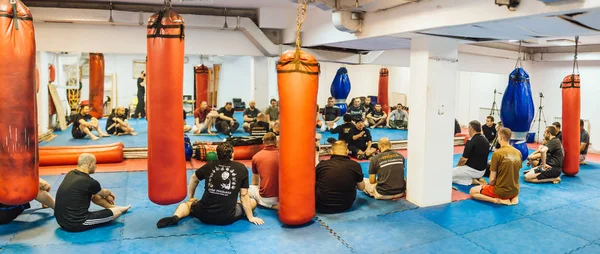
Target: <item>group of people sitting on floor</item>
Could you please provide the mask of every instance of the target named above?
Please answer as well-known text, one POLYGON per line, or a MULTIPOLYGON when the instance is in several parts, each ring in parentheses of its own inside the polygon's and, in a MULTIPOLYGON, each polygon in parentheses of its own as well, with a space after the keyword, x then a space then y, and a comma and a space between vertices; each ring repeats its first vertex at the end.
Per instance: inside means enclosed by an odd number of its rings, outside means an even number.
MULTIPOLYGON (((487 116, 486 124, 482 126, 477 120, 469 122, 469 133, 471 137, 465 145, 464 151, 458 163, 452 173, 453 183, 463 185, 479 185, 470 190, 471 196, 476 199, 500 204, 513 205, 518 203, 519 181, 519 172, 522 166, 522 153, 509 144, 512 133, 510 129, 502 127, 501 123, 495 124, 493 116, 487 116), (489 151, 493 151, 492 158, 488 163, 489 151), (489 176, 489 185, 482 177, 489 176)), ((544 142, 537 150, 528 156, 526 165, 533 167, 525 171, 524 180, 531 183, 540 183, 551 182, 556 184, 560 183, 564 159, 564 150, 562 144, 562 135, 560 131, 561 124, 556 122, 546 127, 544 133, 544 142)), ((580 163, 584 164, 589 144, 589 135, 584 128, 584 121, 580 120, 581 141, 580 148, 580 163)))
MULTIPOLYGON (((379 128, 406 129, 408 125, 408 114, 405 107, 400 103, 394 108, 392 108, 389 114, 383 110, 381 104, 373 104, 370 97, 365 97, 364 104, 360 98, 354 98, 347 108, 347 113, 351 116, 352 122, 363 121, 365 127, 374 128, 379 128)), ((329 97, 326 106, 320 110, 317 104, 317 120, 316 127, 320 129, 323 132, 337 128, 337 123, 341 116, 341 109, 334 104, 335 101, 333 97, 329 97), (318 118, 320 114, 321 119, 318 118)))
POLYGON ((98 119, 90 115, 90 110, 88 105, 82 105, 79 109, 79 113, 75 114, 73 120, 73 127, 71 131, 72 137, 75 139, 82 139, 89 135, 91 140, 97 140, 101 137, 108 137, 111 135, 121 136, 122 135, 129 135, 136 136, 137 134, 128 122, 125 108, 119 107, 113 110, 113 111, 107 119, 105 129, 105 133, 99 125, 98 119), (93 133, 92 131, 98 132, 98 136, 93 133))

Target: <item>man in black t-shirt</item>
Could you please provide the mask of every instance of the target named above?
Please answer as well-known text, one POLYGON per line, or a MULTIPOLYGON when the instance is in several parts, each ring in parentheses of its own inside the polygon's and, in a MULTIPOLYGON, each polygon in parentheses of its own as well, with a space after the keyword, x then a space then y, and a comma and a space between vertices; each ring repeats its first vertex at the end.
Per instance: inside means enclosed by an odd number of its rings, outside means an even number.
POLYGON ((250 124, 249 132, 251 136, 258 136, 262 137, 269 132, 269 124, 270 123, 266 122, 266 117, 264 113, 259 113, 257 116, 257 121, 253 123, 250 124))
POLYGON ((255 107, 255 103, 254 101, 250 101, 249 103, 249 107, 245 109, 243 113, 244 121, 243 127, 244 131, 249 132, 250 132, 250 125, 255 122, 257 121, 257 117, 260 112, 261 114, 260 110, 255 107))
POLYGON ((350 138, 350 142, 348 145, 350 151, 353 157, 357 158, 359 160, 368 159, 373 154, 377 151, 377 144, 372 144, 372 138, 369 130, 364 127, 364 121, 360 120, 361 121, 357 121, 355 127, 351 130, 349 134, 350 138))
POLYGON ((145 95, 146 75, 144 71, 142 71, 140 76, 137 80, 137 98, 138 102, 135 110, 133 118, 137 118, 139 117, 144 118, 146 117, 145 104, 145 95))
POLYGON ((86 136, 90 136, 90 140, 96 140, 100 138, 93 134, 92 134, 91 130, 96 130, 100 137, 109 137, 109 134, 103 133, 99 127, 98 120, 89 114, 89 106, 84 105, 80 107, 80 113, 75 115, 73 120, 72 133, 72 137, 75 139, 82 139, 86 137, 86 136))
POLYGON ((545 145, 540 146, 538 150, 528 156, 528 165, 537 165, 539 159, 539 166, 535 167, 530 170, 525 171, 525 181, 535 183, 552 182, 556 184, 561 181, 560 176, 561 175, 564 161, 564 151, 561 141, 556 137, 557 133, 555 126, 549 126, 545 128, 544 137, 547 142, 545 145))
POLYGON ((249 221, 257 225, 261 225, 264 223, 262 219, 253 216, 253 210, 257 205, 256 200, 250 198, 248 191, 249 185, 248 169, 242 164, 238 162, 232 161, 233 155, 233 147, 228 143, 223 143, 217 146, 217 154, 218 160, 209 161, 192 175, 188 188, 190 200, 178 206, 173 216, 160 219, 157 223, 157 227, 161 228, 172 225, 176 225, 181 219, 190 215, 197 218, 204 223, 208 224, 223 225, 228 225, 246 216, 249 221), (200 200, 194 198, 195 190, 200 180, 206 180, 204 194, 200 200), (238 203, 238 195, 240 195, 241 203, 238 203))
POLYGON ((59 187, 56 194, 55 217, 58 224, 65 230, 71 232, 78 232, 88 230, 108 223, 116 219, 129 210, 131 206, 127 206, 123 207, 114 205, 115 196, 110 190, 101 188, 100 183, 89 175, 95 173, 96 165, 96 160, 95 155, 84 153, 79 156, 77 168, 68 173, 59 187), (89 212, 90 202, 91 202, 106 209, 89 212))
POLYGON ((369 126, 365 119, 366 114, 365 109, 361 104, 361 102, 360 98, 355 98, 352 105, 348 107, 347 112, 352 118, 352 120, 356 125, 357 121, 364 121, 365 126, 369 126))
POLYGON ((381 152, 372 158, 369 164, 369 178, 364 178, 365 188, 365 193, 377 199, 395 199, 403 197, 405 195, 406 183, 404 176, 404 170, 405 160, 404 156, 391 149, 391 144, 388 138, 383 137, 378 141, 378 145, 381 152))
POLYGON ((239 124, 234 117, 234 113, 235 111, 233 107, 231 102, 226 102, 226 105, 217 111, 219 115, 216 121, 215 128, 216 126, 217 131, 223 134, 227 135, 231 135, 231 133, 236 131, 239 127, 239 124))
POLYGON ((371 100, 371 97, 367 96, 366 95, 365 100, 363 106, 365 109, 365 115, 367 115, 372 112, 375 108, 375 107, 371 100))
POLYGON ((556 136, 561 142, 562 144, 562 138, 561 123, 559 122, 555 122, 551 124, 556 128, 558 132, 556 136))
MULTIPOLYGON (((31 204, 27 203, 26 204, 16 205, 8 205, 0 204, 0 225, 9 223, 15 219, 27 209, 31 208, 31 204)), ((51 187, 49 183, 44 180, 40 178, 39 181, 39 188, 38 193, 35 199, 36 200, 41 203, 43 208, 50 208, 54 209, 55 205, 55 201, 49 193, 51 187)))
POLYGON ((324 122, 324 124, 320 127, 323 132, 327 130, 331 130, 336 128, 337 126, 337 122, 340 118, 341 111, 340 110, 334 103, 335 101, 333 97, 329 97, 328 100, 327 104, 323 109, 321 113, 321 116, 324 122))
POLYGON ((348 148, 344 141, 338 140, 332 144, 332 155, 330 159, 320 161, 316 167, 316 187, 315 192, 316 208, 319 213, 336 213, 343 212, 351 208, 356 198, 356 190, 363 190, 364 186, 362 169, 359 163, 348 158, 348 148))
POLYGON ((386 112, 383 112, 380 104, 376 104, 374 109, 370 111, 371 112, 367 114, 367 118, 370 128, 378 128, 376 127, 383 128, 386 124, 387 116, 386 112))
POLYGON ((453 183, 468 186, 472 184, 485 184, 485 180, 482 178, 486 170, 489 152, 489 147, 490 145, 488 141, 481 133, 481 125, 479 121, 474 120, 469 123, 469 134, 471 137, 465 145, 463 154, 455 168, 452 170, 453 183))
POLYGON ((333 134, 338 133, 338 140, 342 140, 346 142, 346 143, 350 143, 351 139, 350 132, 355 126, 349 114, 345 114, 343 117, 344 124, 340 125, 335 128, 329 131, 333 134))
POLYGON ((120 136, 121 135, 129 135, 136 136, 137 134, 132 127, 130 127, 129 123, 125 114, 125 109, 122 107, 117 107, 113 112, 108 118, 106 124, 106 131, 108 134, 120 136))
POLYGON ((484 135, 488 141, 490 143, 491 143, 495 140, 497 135, 495 134, 497 133, 496 129, 496 125, 494 122, 494 117, 492 116, 488 116, 486 119, 486 124, 482 126, 482 130, 484 135))

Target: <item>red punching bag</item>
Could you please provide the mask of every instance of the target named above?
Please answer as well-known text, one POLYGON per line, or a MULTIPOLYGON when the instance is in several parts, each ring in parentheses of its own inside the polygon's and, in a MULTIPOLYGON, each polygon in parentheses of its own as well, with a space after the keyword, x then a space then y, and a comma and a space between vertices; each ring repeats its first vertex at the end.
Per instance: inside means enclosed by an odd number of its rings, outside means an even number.
POLYGON ((196 108, 199 108, 202 101, 207 101, 208 103, 208 70, 207 66, 206 66, 202 64, 201 65, 194 67, 195 79, 196 99, 196 108))
POLYGON ((292 50, 284 53, 277 64, 278 84, 280 103, 280 149, 279 198, 280 202, 279 217, 283 224, 290 225, 302 225, 312 220, 315 215, 315 180, 316 176, 315 167, 315 137, 316 131, 314 127, 320 66, 316 58, 309 54, 301 51, 297 52, 292 50))
MULTIPOLYGON (((56 114, 56 110, 51 94, 49 88, 48 90, 48 109, 49 107, 48 115, 51 116, 55 114, 56 114)), ((55 80, 55 69, 53 65, 51 64, 49 64, 49 83, 53 83, 55 80)))
POLYGON ((379 74, 378 91, 378 95, 377 102, 381 105, 383 113, 384 112, 390 113, 389 112, 389 105, 388 94, 389 96, 388 87, 388 80, 389 72, 387 68, 381 68, 379 74))
POLYGON ((32 16, 29 10, 20 0, 16 0, 12 5, 10 0, 0 0, 0 46, 2 57, 0 57, 0 79, 2 86, 2 92, 0 92, 0 149, 0 203, 8 205, 18 205, 26 203, 34 199, 37 195, 39 187, 38 162, 38 139, 35 77, 35 37, 32 16))
POLYGON ((184 142, 182 111, 183 99, 184 41, 184 19, 168 7, 160 12, 152 15, 148 21, 147 34, 147 79, 146 88, 147 92, 148 136, 148 194, 151 201, 160 205, 166 205, 176 203, 186 198, 186 182, 187 178, 185 165, 184 142))
POLYGON ((89 97, 90 115, 98 119, 102 118, 103 114, 104 85, 104 58, 102 53, 90 53, 89 76, 89 97))
POLYGON ((563 136, 562 140, 564 151, 564 159, 563 172, 565 175, 572 176, 576 175, 579 171, 580 141, 580 110, 581 106, 580 99, 580 78, 579 74, 571 74, 564 78, 561 85, 562 93, 562 126, 561 130, 563 136))

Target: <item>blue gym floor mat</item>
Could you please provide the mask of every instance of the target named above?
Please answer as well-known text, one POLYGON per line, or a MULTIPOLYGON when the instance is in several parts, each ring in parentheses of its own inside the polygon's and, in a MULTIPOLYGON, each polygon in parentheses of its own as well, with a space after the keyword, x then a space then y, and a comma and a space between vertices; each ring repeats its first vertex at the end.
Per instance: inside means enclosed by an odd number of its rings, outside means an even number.
POLYGON ((600 210, 595 209, 580 205, 576 204, 546 211, 530 217, 531 219, 541 223, 545 223, 554 228, 558 228, 562 231, 589 241, 595 241, 600 240, 600 210))
POLYGON ((414 211, 405 211, 403 212, 351 221, 334 223, 328 226, 333 230, 358 253, 378 253, 393 252, 405 248, 435 241, 454 236, 454 234, 429 220, 414 211))
POLYGON ((486 254, 491 253, 486 250, 464 238, 460 236, 454 236, 442 240, 424 244, 400 250, 398 253, 405 254, 436 254, 440 253, 449 254, 461 254, 465 253, 478 254, 486 254), (450 249, 449 246, 453 246, 450 249))
POLYGON ((592 208, 599 210, 600 210, 600 198, 594 198, 592 199, 591 199, 581 202, 581 204, 586 206, 592 208))
POLYGON ((572 254, 595 254, 600 253, 600 243, 595 243, 597 244, 591 244, 589 245, 572 252, 572 254))
POLYGON ((34 246, 27 244, 15 244, 8 247, 1 252, 3 253, 29 253, 54 254, 58 253, 63 254, 73 253, 108 254, 112 254, 119 253, 120 241, 108 241, 106 242, 102 242, 79 244, 44 245, 34 246))
MULTIPOLYGON (((590 243, 582 239, 527 218, 524 218, 519 220, 504 224, 495 226, 471 233, 465 235, 464 237, 473 242, 494 253, 567 253, 590 243)), ((552 220, 548 220, 547 223, 552 223, 552 220)), ((465 223, 469 223, 468 219, 465 223)))
MULTIPOLYGON (((214 234, 183 236, 157 238, 137 239, 129 239, 123 240, 120 252, 118 253, 130 253, 134 254, 149 253, 231 253, 235 253, 231 243, 226 235, 219 233, 214 234)), ((252 248, 252 245, 247 245, 246 248, 252 248)))

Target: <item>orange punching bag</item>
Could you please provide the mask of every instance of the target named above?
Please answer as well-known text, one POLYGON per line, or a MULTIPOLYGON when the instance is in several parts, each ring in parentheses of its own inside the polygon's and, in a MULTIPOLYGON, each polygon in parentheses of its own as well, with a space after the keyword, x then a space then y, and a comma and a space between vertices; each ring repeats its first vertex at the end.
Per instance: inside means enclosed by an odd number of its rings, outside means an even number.
POLYGON ((89 76, 89 97, 90 115, 98 119, 101 119, 103 115, 104 83, 104 58, 102 53, 90 53, 89 76))
MULTIPOLYGON (((48 98, 49 108, 48 115, 51 116, 55 114, 56 114, 56 110, 51 94, 49 88, 48 90, 48 98)), ((53 65, 51 64, 49 64, 49 83, 53 83, 55 80, 55 69, 53 65)))
POLYGON ((562 140, 564 151, 564 159, 563 172, 565 175, 572 176, 576 175, 579 171, 580 143, 580 110, 581 106, 580 99, 580 78, 579 74, 571 74, 564 78, 561 85, 562 93, 562 140))
POLYGON ((207 66, 206 66, 202 64, 201 65, 194 67, 195 79, 196 108, 199 108, 202 101, 207 101, 208 103, 208 70, 207 66))
POLYGON ((279 217, 282 223, 288 225, 302 225, 312 220, 315 215, 315 191, 314 187, 316 175, 315 168, 315 139, 316 131, 314 127, 320 66, 315 57, 305 52, 300 51, 296 52, 292 50, 284 53, 277 64, 278 84, 280 103, 280 149, 279 196, 280 204, 279 217))
POLYGON ((0 57, 0 78, 2 86, 2 92, 0 92, 0 149, 0 203, 7 205, 18 205, 26 203, 34 199, 37 195, 39 187, 38 162, 38 144, 37 115, 35 77, 35 39, 32 15, 27 7, 19 0, 14 1, 0 0, 0 46, 2 57, 0 57))
POLYGON ((378 90, 378 94, 377 103, 378 103, 382 106, 382 111, 385 112, 389 113, 388 86, 388 80, 389 72, 387 68, 381 68, 379 74, 378 90))
POLYGON ((165 8, 160 12, 152 15, 148 21, 147 32, 147 79, 146 83, 148 124, 148 194, 151 201, 160 205, 166 205, 176 203, 186 198, 187 177, 185 164, 184 141, 182 112, 183 98, 184 47, 184 23, 183 18, 169 8, 165 8))

